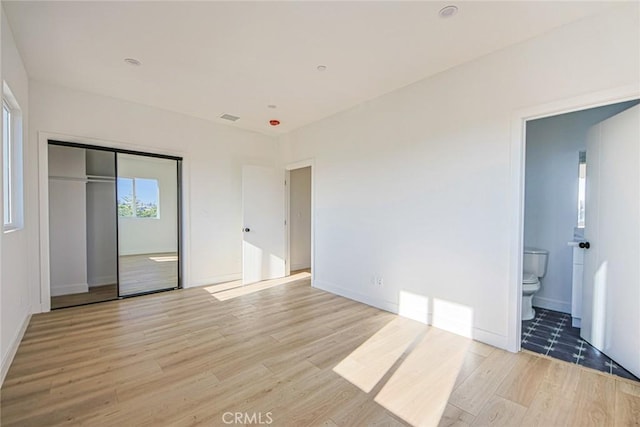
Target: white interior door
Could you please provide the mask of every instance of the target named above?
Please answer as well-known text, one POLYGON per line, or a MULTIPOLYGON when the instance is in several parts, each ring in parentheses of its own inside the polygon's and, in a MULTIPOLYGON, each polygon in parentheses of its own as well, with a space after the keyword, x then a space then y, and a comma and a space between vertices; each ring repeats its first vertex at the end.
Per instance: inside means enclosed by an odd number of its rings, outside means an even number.
POLYGON ((269 279, 284 277, 286 253, 285 248, 285 197, 284 170, 272 168, 255 166, 243 166, 243 190, 242 194, 243 212, 243 285, 269 279))
POLYGON ((585 251, 581 336, 590 343, 636 376, 640 376, 640 176, 640 106, 636 106, 591 127, 587 144, 587 187, 585 217, 585 237, 591 247, 585 251))

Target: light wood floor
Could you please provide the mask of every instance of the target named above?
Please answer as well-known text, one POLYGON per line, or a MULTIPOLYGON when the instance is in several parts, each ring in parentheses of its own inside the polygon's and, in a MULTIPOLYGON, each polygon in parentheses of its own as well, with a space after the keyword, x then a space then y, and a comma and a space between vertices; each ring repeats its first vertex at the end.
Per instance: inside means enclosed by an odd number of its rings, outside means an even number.
POLYGON ((123 256, 119 256, 119 285, 121 295, 129 295, 177 287, 178 285, 178 270, 177 253, 161 253, 123 256))
POLYGON ((97 302, 106 301, 119 298, 118 297, 116 284, 108 285, 94 287, 90 287, 88 292, 78 293, 66 295, 54 296, 51 297, 51 308, 54 309, 68 307, 97 302))
POLYGON ((574 365, 527 353, 513 354, 390 314, 310 287, 308 278, 239 294, 228 294, 228 287, 195 288, 34 315, 1 391, 1 425, 10 426, 86 425, 91 426, 146 426, 221 425, 226 412, 241 412, 273 420, 273 426, 443 425, 489 425, 590 426, 638 425, 640 418, 640 387, 635 383, 574 365), (225 299, 215 296, 227 291, 225 299))
MULTIPOLYGON (((120 279, 120 292, 123 297, 147 292, 173 288, 178 286, 178 270, 177 253, 161 253, 121 256, 119 273, 120 279)), ((119 297, 117 288, 115 284, 96 287, 90 287, 88 292, 70 294, 51 297, 51 308, 55 309, 116 299, 119 297)))

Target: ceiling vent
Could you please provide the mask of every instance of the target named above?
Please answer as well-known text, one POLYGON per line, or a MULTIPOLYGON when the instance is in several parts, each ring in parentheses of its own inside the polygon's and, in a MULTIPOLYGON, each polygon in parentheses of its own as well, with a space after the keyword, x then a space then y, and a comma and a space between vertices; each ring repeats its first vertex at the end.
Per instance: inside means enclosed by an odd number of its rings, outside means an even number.
POLYGON ((240 117, 228 114, 222 114, 224 115, 220 116, 221 119, 228 120, 234 122, 238 120, 239 118, 240 117))

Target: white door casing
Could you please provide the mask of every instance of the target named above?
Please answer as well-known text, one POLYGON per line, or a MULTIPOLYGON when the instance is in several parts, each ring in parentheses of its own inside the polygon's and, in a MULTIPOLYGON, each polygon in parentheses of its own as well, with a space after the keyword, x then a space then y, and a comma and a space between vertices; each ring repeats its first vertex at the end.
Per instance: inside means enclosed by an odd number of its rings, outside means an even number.
POLYGON ((243 186, 242 190, 243 224, 242 266, 243 284, 248 284, 264 280, 285 277, 285 267, 286 252, 285 237, 285 170, 259 166, 243 166, 243 186))
POLYGON ((590 343, 636 376, 640 376, 640 176, 640 106, 635 106, 593 126, 589 132, 587 144, 587 186, 585 216, 585 239, 591 247, 585 251, 581 336, 590 343))

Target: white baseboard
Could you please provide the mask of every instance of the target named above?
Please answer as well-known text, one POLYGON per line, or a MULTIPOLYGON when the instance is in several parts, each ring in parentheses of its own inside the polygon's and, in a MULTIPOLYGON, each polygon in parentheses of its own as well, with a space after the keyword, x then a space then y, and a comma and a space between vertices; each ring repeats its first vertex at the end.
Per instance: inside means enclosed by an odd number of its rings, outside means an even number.
POLYGON ((210 285, 218 284, 242 279, 242 273, 240 272, 231 274, 216 276, 204 279, 200 279, 187 284, 183 284, 183 287, 186 288, 196 287, 210 285))
POLYGON ((79 283, 77 284, 71 284, 63 285, 51 286, 51 296, 57 296, 88 292, 88 283, 79 283))
MULTIPOLYGON (((464 336, 473 338, 475 340, 503 349, 507 349, 508 343, 508 337, 474 327, 469 328, 468 325, 460 323, 460 319, 454 318, 448 319, 440 317, 438 324, 433 326, 445 330, 464 336)), ((397 314, 399 313, 398 303, 394 303, 389 301, 371 297, 324 281, 315 280, 312 286, 316 288, 384 310, 397 314)), ((427 317, 427 323, 431 325, 433 324, 432 316, 430 312, 427 317)))
POLYGON ((571 313, 571 301, 567 302, 559 300, 542 297, 534 296, 533 299, 533 306, 569 314, 571 313))
POLYGON ((314 280, 313 287, 350 299, 387 311, 398 314, 398 304, 392 302, 362 294, 358 292, 335 285, 331 283, 317 280, 314 280))
POLYGON ((8 372, 17 351, 31 319, 31 314, 27 313, 24 318, 23 323, 11 342, 8 350, 6 354, 2 359, 0 370, 0 387, 1 387, 8 372))
POLYGON ((472 338, 477 341, 508 351, 508 337, 501 335, 488 331, 474 327, 472 331, 472 338))
POLYGON ((114 284, 118 281, 116 276, 96 276, 98 277, 91 278, 88 282, 88 286, 91 287, 95 287, 114 284))
POLYGON ((305 269, 309 269, 310 267, 310 263, 300 263, 296 264, 291 264, 290 270, 293 271, 305 269))
POLYGON ((581 328, 581 318, 572 317, 572 327, 579 328, 581 328))

